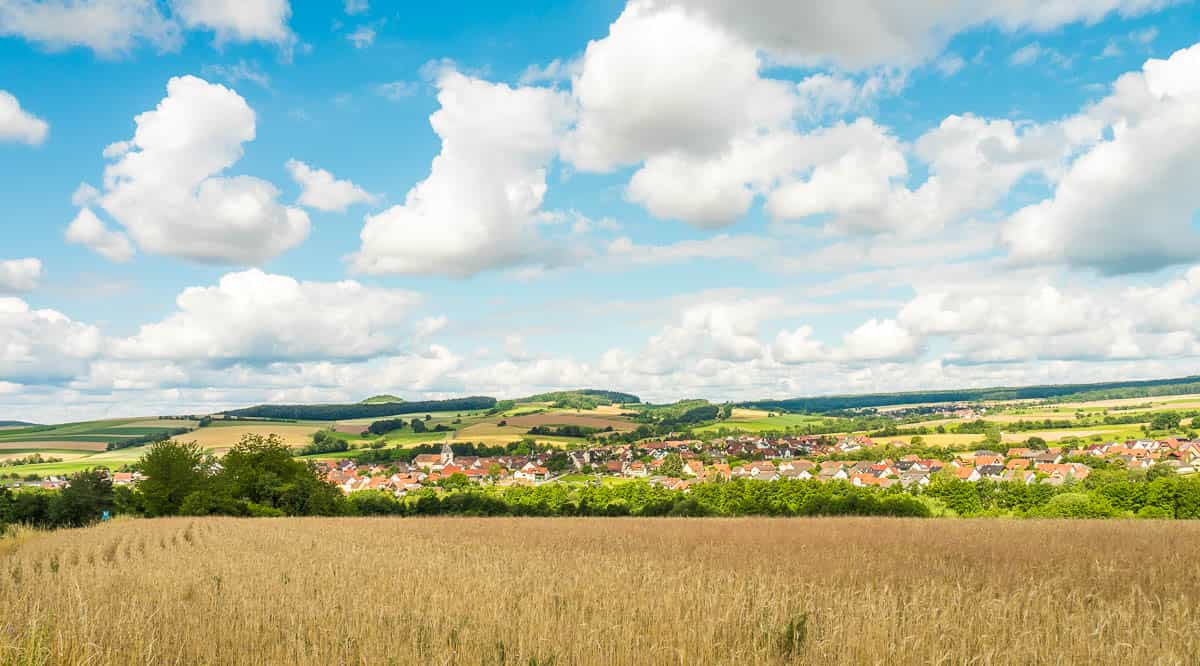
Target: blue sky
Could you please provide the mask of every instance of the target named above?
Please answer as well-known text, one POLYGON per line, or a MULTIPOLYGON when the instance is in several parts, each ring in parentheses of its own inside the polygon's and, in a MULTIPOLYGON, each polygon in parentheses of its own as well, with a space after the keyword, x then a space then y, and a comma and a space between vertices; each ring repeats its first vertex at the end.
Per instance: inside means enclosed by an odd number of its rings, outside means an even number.
POLYGON ((1195 173, 1200 172, 1200 16, 1195 3, 1134 0, 925 3, 685 0, 483 3, 412 7, 411 3, 178 0, 0 0, 0 269, 0 417, 53 421, 100 416, 203 411, 257 402, 354 400, 383 391, 413 398, 473 394, 512 396, 559 387, 593 386, 633 391, 656 401, 698 396, 716 399, 1171 376, 1200 371, 1200 280, 1195 173))

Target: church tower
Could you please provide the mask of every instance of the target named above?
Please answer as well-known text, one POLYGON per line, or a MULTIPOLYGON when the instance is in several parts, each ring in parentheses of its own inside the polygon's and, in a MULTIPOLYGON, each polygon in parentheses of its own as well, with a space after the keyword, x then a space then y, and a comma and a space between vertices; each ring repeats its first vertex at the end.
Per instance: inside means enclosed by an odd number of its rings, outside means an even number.
POLYGON ((452 464, 454 457, 454 453, 448 441, 443 444, 441 452, 441 463, 443 467, 452 464))

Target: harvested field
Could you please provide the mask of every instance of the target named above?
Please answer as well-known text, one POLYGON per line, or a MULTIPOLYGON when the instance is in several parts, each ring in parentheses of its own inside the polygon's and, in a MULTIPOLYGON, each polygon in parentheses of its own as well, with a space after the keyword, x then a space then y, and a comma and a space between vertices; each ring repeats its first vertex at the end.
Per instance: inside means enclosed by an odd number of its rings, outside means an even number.
MULTIPOLYGON (((921 436, 927 446, 946 447, 959 447, 984 441, 984 436, 976 434, 957 433, 941 434, 934 433, 921 436)), ((885 444, 897 440, 907 443, 912 439, 911 435, 892 437, 875 438, 876 444, 885 444)))
POLYGON ((518 441, 527 435, 528 428, 511 425, 505 426, 500 426, 496 423, 480 423, 463 428, 455 432, 455 439, 474 441, 482 437, 503 437, 510 441, 518 441))
POLYGON ((1056 442, 1068 437, 1085 438, 1096 435, 1109 436, 1116 436, 1121 431, 1112 429, 1098 430, 1080 430, 1062 429, 1056 430, 1030 431, 1026 432, 1004 433, 1003 442, 1023 442, 1032 437, 1039 437, 1048 442, 1056 442))
POLYGON ((288 446, 301 446, 310 442, 311 435, 321 428, 314 425, 305 425, 269 423, 267 424, 245 424, 233 426, 207 427, 177 436, 172 439, 186 442, 195 441, 203 447, 213 449, 227 449, 237 444, 243 435, 254 434, 265 436, 272 434, 279 435, 288 446))
POLYGON ((610 416, 618 416, 625 413, 629 413, 634 410, 624 407, 626 406, 613 404, 614 405, 599 405, 592 410, 595 414, 610 416))
POLYGON ((10 663, 96 664, 163 663, 210 664, 793 664, 973 663, 1192 664, 1200 650, 1200 578, 1186 575, 1200 542, 1200 523, 1163 521, 975 521, 874 519, 180 519, 122 521, 40 536, 24 534, 0 548, 0 661, 10 663), (340 586, 332 581, 371 581, 340 586))
POLYGON ((620 418, 595 415, 588 413, 554 412, 530 414, 508 417, 506 420, 509 426, 515 426, 527 429, 537 426, 558 426, 571 425, 601 429, 611 426, 615 430, 622 431, 636 429, 636 424, 620 418))

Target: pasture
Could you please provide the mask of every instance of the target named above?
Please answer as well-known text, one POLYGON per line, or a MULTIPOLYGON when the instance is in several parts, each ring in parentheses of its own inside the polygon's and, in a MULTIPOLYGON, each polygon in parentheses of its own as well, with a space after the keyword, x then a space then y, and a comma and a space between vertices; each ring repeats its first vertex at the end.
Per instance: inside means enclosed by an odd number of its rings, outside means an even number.
POLYGON ((21 533, 0 548, 0 664, 220 663, 225 664, 765 664, 974 663, 1190 664, 1200 652, 1200 577, 1185 575, 1200 544, 1200 523, 1147 521, 973 521, 878 519, 278 519, 183 518, 121 521, 49 534, 21 533))
POLYGON ((789 414, 737 408, 733 410, 730 419, 694 429, 698 433, 713 433, 722 429, 743 431, 752 433, 777 431, 782 432, 792 427, 815 423, 823 421, 824 417, 816 415, 798 414, 789 414))

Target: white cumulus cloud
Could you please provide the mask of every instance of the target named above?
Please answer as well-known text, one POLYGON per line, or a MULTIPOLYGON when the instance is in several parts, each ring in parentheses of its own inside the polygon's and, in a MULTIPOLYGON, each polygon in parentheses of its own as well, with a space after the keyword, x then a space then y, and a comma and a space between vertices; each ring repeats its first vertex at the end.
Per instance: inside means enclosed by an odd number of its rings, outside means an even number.
POLYGON ((134 256, 135 251, 127 235, 122 232, 111 230, 95 214, 90 208, 83 208, 72 221, 65 232, 65 239, 70 243, 83 245, 111 261, 121 263, 129 261, 134 256))
POLYGON ((561 260, 557 251, 538 235, 536 217, 547 189, 545 171, 572 111, 565 95, 545 88, 522 87, 514 88, 473 78, 447 68, 437 78, 439 109, 429 119, 442 142, 442 152, 433 160, 430 175, 408 192, 404 203, 367 218, 361 234, 362 248, 351 260, 354 270, 371 273, 440 274, 465 277, 486 269, 529 263, 549 265, 561 260))
POLYGON ((291 9, 289 0, 171 0, 175 14, 184 26, 191 29, 200 29, 215 32, 217 46, 230 42, 245 42, 260 41, 288 47, 295 39, 288 25, 291 9))
POLYGON ((88 362, 101 352, 102 340, 99 330, 92 326, 76 322, 60 312, 48 309, 34 310, 22 299, 0 296, 0 380, 21 384, 47 384, 68 380, 84 372, 88 362))
POLYGON ((21 105, 16 97, 4 90, 0 90, 0 142, 7 141, 21 142, 31 145, 38 145, 44 142, 49 131, 49 124, 42 119, 22 109, 21 105))
POLYGON ((1124 75, 1116 82, 1111 95, 1082 113, 1080 120, 1109 128, 1111 136, 1098 142, 1076 159, 1058 182, 1052 197, 1017 211, 1004 226, 1003 239, 1017 261, 1059 263, 1110 273, 1149 271, 1171 264, 1193 260, 1200 252, 1200 239, 1193 227, 1196 214, 1200 209, 1200 188, 1195 187, 1195 174, 1200 172, 1200 44, 1174 53, 1168 60, 1148 60, 1141 71, 1124 75))
POLYGON ((412 309, 421 301, 420 296, 407 290, 371 288, 354 281, 328 282, 302 282, 287 276, 269 274, 256 269, 224 275, 216 286, 187 288, 176 298, 177 311, 160 322, 143 325, 134 336, 115 342, 114 352, 117 357, 133 359, 236 361, 260 363, 291 360, 339 360, 368 358, 396 349, 401 340, 398 330, 407 323, 412 309))
POLYGON ((330 171, 312 167, 298 160, 292 159, 285 164, 290 176, 303 188, 298 202, 302 205, 322 211, 343 211, 355 204, 375 202, 378 198, 348 180, 337 180, 330 171))
POLYGON ((97 203, 120 225, 143 251, 208 263, 251 265, 261 263, 299 244, 309 234, 310 220, 301 209, 280 205, 278 188, 264 180, 247 175, 231 176, 220 175, 241 160, 244 143, 255 139, 256 128, 255 114, 242 97, 229 88, 191 76, 172 78, 167 85, 167 96, 153 109, 135 117, 137 128, 133 139, 108 146, 104 155, 113 161, 104 170, 104 190, 97 203))

